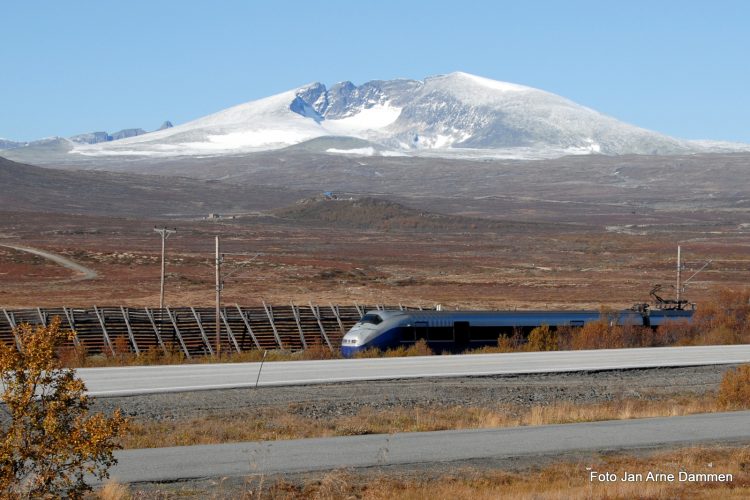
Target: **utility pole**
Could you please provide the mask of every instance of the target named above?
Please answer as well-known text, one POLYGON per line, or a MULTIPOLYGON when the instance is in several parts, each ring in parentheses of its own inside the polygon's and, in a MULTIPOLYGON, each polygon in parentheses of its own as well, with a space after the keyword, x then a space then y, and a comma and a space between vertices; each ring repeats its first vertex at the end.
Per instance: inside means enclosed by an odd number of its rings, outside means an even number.
MULTIPOLYGON (((216 318, 215 329, 215 354, 219 357, 221 350, 221 293, 223 289, 225 279, 242 268, 237 268, 223 276, 221 266, 225 255, 250 255, 246 253, 221 253, 220 238, 217 234, 215 238, 215 291, 216 295, 215 302, 215 314, 216 318)), ((245 263, 251 262, 262 254, 258 253, 245 263)))
POLYGON ((160 297, 159 308, 163 310, 164 304, 165 276, 165 240, 172 234, 176 232, 176 229, 158 228, 155 227, 153 230, 161 235, 161 264, 160 297))
POLYGON ((221 276, 221 263, 222 257, 220 251, 220 240, 218 234, 215 238, 215 270, 216 312, 215 310, 216 318, 216 336, 215 341, 216 345, 215 350, 217 356, 219 356, 221 344, 220 340, 221 330, 221 291, 222 287, 221 276))
POLYGON ((678 307, 681 299, 681 291, 682 286, 681 279, 681 272, 682 268, 681 263, 681 248, 678 244, 677 255, 677 272, 676 295, 678 307))

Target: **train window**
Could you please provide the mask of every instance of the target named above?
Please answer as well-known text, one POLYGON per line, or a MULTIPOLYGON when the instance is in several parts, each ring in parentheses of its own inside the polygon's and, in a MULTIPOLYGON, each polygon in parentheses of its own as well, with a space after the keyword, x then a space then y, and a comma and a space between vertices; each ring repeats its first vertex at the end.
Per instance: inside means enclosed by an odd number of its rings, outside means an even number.
POLYGON ((401 342, 414 342, 416 339, 415 334, 415 330, 410 324, 408 326, 401 328, 401 342))
POLYGON ((473 341, 490 341, 497 340, 499 336, 499 331, 497 327, 474 327, 470 329, 470 339, 473 341))
POLYGON ((457 343, 461 344, 465 344, 469 342, 470 338, 470 323, 467 321, 458 321, 453 323, 454 336, 457 343))
POLYGON ((383 320, 379 315, 375 314, 366 314, 360 321, 360 323, 367 324, 371 324, 376 325, 382 322, 383 320))
POLYGON ((427 322, 415 322, 414 327, 415 334, 416 340, 427 340, 428 336, 428 332, 429 330, 427 322))
POLYGON ((447 327, 430 328, 428 332, 428 341, 454 341, 453 331, 452 327, 449 326, 447 327))

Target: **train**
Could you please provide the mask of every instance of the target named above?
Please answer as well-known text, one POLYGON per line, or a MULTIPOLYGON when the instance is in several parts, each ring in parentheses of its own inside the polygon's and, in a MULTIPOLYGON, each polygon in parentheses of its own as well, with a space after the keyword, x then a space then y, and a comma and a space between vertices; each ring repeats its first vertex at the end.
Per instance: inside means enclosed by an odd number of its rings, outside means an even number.
MULTIPOLYGON (((488 345, 496 345, 500 336, 516 333, 527 334, 534 328, 546 325, 553 329, 564 327, 581 327, 588 323, 603 319, 603 312, 592 310, 566 311, 501 311, 373 310, 368 312, 342 337, 341 354, 345 357, 353 357, 356 353, 373 348, 384 350, 401 346, 409 346, 424 339, 430 348, 438 352, 448 351, 457 352, 488 345)), ((690 322, 694 310, 680 308, 670 309, 651 309, 642 306, 606 313, 606 319, 611 323, 656 328, 668 321, 682 320, 690 322)))

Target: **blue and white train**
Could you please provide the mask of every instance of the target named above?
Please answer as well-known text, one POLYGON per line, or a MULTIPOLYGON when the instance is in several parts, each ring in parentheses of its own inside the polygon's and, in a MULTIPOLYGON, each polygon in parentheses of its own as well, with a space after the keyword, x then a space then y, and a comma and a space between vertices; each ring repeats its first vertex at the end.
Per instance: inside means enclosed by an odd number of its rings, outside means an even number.
MULTIPOLYGON (((343 336, 341 350, 343 356, 350 357, 356 353, 371 348, 385 349, 411 345, 423 338, 434 351, 461 351, 486 345, 496 345, 500 335, 511 335, 515 332, 526 334, 534 328, 545 325, 555 329, 563 326, 578 327, 602 319, 602 312, 589 310, 577 311, 443 311, 377 310, 368 312, 343 336)), ((694 311, 681 309, 661 310, 647 310, 622 310, 608 315, 609 321, 624 325, 628 324, 656 328, 668 320, 690 320, 694 311)))

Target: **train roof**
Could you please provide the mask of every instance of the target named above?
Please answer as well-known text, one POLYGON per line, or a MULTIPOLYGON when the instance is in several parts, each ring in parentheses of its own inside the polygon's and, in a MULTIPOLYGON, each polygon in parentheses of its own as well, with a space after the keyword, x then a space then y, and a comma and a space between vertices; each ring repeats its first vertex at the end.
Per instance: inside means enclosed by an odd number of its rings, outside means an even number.
MULTIPOLYGON (((561 309, 559 310, 443 310, 439 311, 435 310, 371 310, 366 312, 366 314, 378 314, 384 319, 390 317, 404 315, 415 315, 434 316, 438 317, 443 316, 448 316, 456 314, 485 315, 510 314, 517 315, 529 314, 538 315, 543 315, 547 314, 552 315, 563 314, 600 314, 601 310, 565 310, 561 309)), ((637 311, 627 309, 611 311, 614 313, 632 313, 637 311)))
MULTIPOLYGON (((616 309, 603 311, 600 309, 504 309, 490 310, 486 309, 480 310, 475 309, 471 310, 453 310, 451 309, 439 311, 432 309, 375 309, 366 311, 366 314, 378 314, 383 318, 395 316, 414 314, 429 314, 437 316, 448 316, 452 314, 549 314, 601 314, 602 312, 611 313, 635 313, 640 312, 633 309, 616 309)), ((649 314, 667 314, 682 313, 689 314, 695 311, 684 309, 649 309, 649 314)))
MULTIPOLYGON (((370 310, 365 314, 377 314, 384 320, 401 316, 415 316, 437 318, 449 317, 458 315, 462 316, 485 317, 493 316, 538 317, 556 317, 560 315, 577 316, 585 316, 600 315, 604 312, 600 310, 568 310, 560 309, 550 310, 444 310, 440 311, 432 310, 370 310)), ((684 317, 691 316, 694 311, 684 310, 670 310, 650 309, 649 316, 665 316, 684 317)), ((621 309, 619 310, 605 311, 606 313, 622 315, 642 315, 639 311, 631 309, 621 309)))

